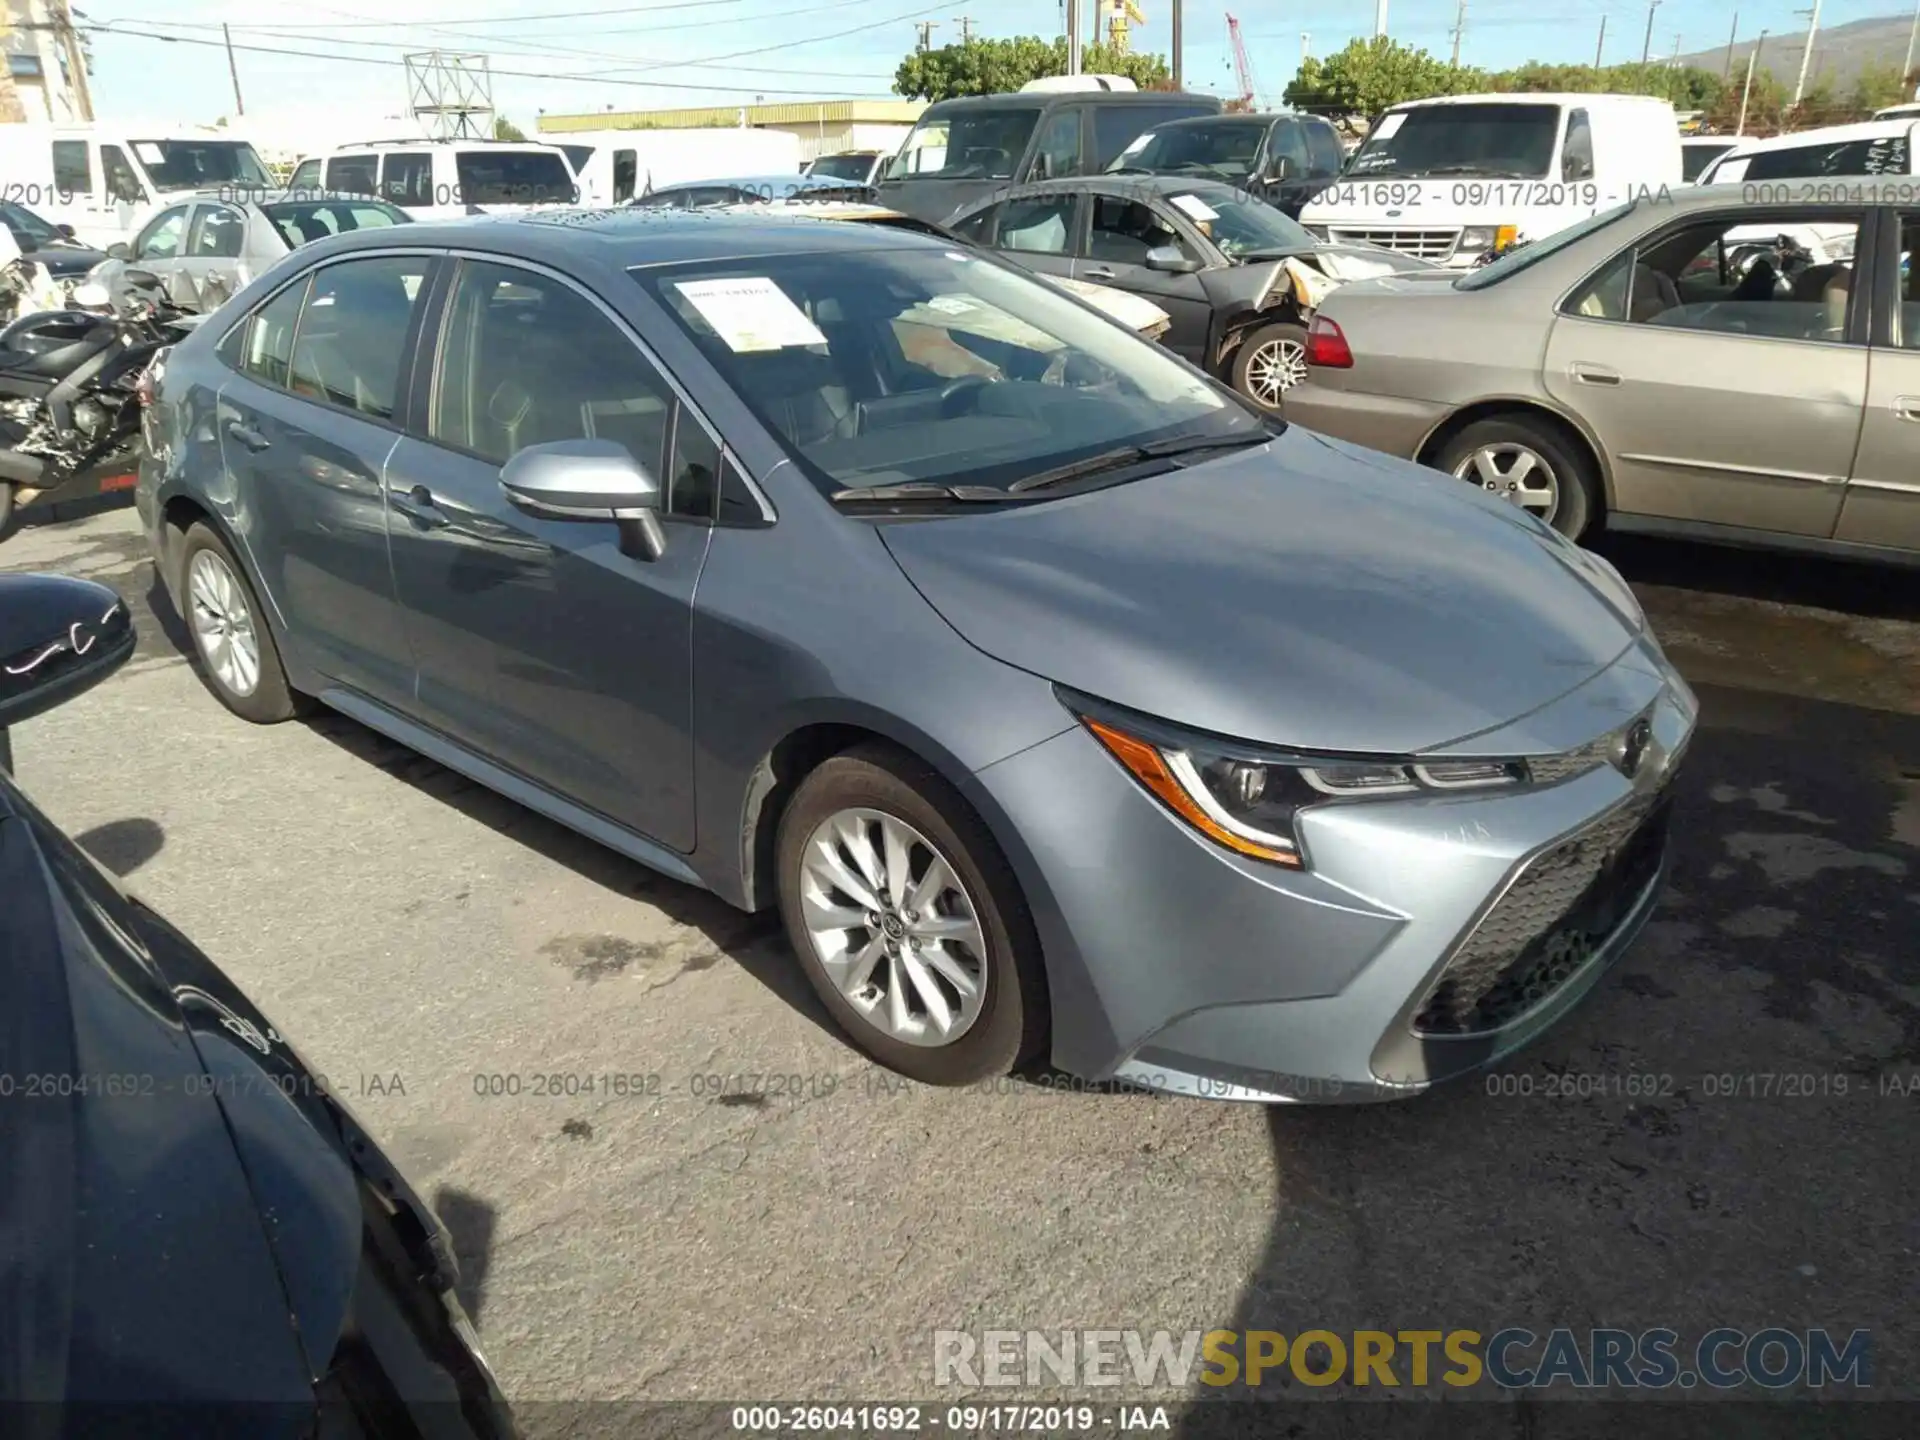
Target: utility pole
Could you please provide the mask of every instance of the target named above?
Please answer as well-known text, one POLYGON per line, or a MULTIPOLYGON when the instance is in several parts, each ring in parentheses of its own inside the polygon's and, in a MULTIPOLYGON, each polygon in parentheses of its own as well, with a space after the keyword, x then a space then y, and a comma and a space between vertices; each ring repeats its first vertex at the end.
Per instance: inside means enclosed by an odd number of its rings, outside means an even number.
POLYGON ((69 80, 83 121, 92 122, 94 118, 84 55, 74 28, 67 0, 50 0, 50 8, 55 34, 66 60, 69 80))
POLYGON ((1596 71, 1602 67, 1602 57, 1607 27, 1607 16, 1603 14, 1600 21, 1599 34, 1596 46, 1594 65, 1596 71))
POLYGON ((1383 38, 1387 32, 1388 0, 1376 0, 1374 39, 1383 38))
POLYGON ((1913 67, 1916 38, 1920 36, 1920 0, 1916 0, 1915 13, 1910 29, 1909 38, 1902 70, 1902 82, 1903 90, 1908 89, 1913 67))
POLYGON ((237 67, 228 26, 223 21, 222 28, 236 106, 237 115, 244 116, 244 104, 237 72, 237 67))
POLYGON ((1804 91, 1816 39, 1820 12, 1820 0, 1813 0, 1809 15, 1809 26, 1792 103, 1796 107, 1800 104, 1804 91))
POLYGON ((969 16, 956 17, 956 23, 960 26, 963 46, 970 46, 973 38, 973 19, 969 16))
POLYGON ((1183 0, 1171 0, 1171 79, 1175 90, 1183 89, 1183 0))
POLYGON ((1452 34, 1452 49, 1451 64, 1453 68, 1458 69, 1461 43, 1467 5, 1466 0, 1457 0, 1456 20, 1452 34))
MULTIPOLYGON (((928 52, 931 47, 931 32, 940 23, 932 21, 922 21, 917 23, 915 27, 918 32, 918 50, 922 53, 928 52)), ((1070 5, 1073 0, 1067 0, 1070 5)))
POLYGON ((1081 74, 1080 0, 1066 0, 1066 63, 1068 76, 1081 74))
POLYGON ((1752 83, 1760 53, 1769 32, 1763 28, 1749 57, 1745 84, 1743 88, 1741 107, 1736 130, 1736 137, 1743 134, 1752 83))
POLYGON ((1648 63, 1650 54, 1651 34, 1654 22, 1655 12, 1662 0, 1650 0, 1649 4, 1641 64, 1644 68, 1648 63))
POLYGON ((1677 68, 1681 42, 1681 35, 1676 31, 1674 46, 1669 62, 1668 68, 1677 68))
POLYGON ((1301 32, 1301 62, 1303 66, 1311 56, 1310 45, 1310 32, 1301 32))
POLYGON ((1723 83, 1730 77, 1738 26, 1738 14, 1737 9, 1734 13, 1723 69, 1723 83))

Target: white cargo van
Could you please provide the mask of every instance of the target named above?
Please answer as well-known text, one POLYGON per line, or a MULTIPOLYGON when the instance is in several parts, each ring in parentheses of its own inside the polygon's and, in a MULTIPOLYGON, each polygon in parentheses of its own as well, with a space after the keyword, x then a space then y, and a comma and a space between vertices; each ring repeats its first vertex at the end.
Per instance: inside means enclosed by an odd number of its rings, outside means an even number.
POLYGON ((434 139, 416 137, 361 142, 337 147, 328 154, 304 158, 295 168, 287 188, 291 192, 373 195, 405 210, 416 220, 452 218, 479 211, 516 211, 538 206, 569 206, 581 203, 581 190, 565 154, 555 146, 534 142, 494 141, 474 138, 434 139))
POLYGON ((272 178, 252 146, 244 141, 156 126, 63 126, 29 123, 0 125, 0 200, 20 204, 53 223, 71 225, 79 241, 100 249, 130 238, 170 197, 191 192, 227 188, 255 189, 271 185, 272 178))
POLYGON ((1676 114, 1669 102, 1651 97, 1605 94, 1515 93, 1440 97, 1393 106, 1381 115, 1342 172, 1305 206, 1299 219, 1310 231, 1336 242, 1377 244, 1445 266, 1467 268, 1488 249, 1546 236, 1625 200, 1653 196, 1681 185, 1682 159, 1676 114))
POLYGON ((622 205, 663 186, 736 175, 800 172, 800 137, 790 132, 740 127, 710 127, 693 129, 636 129, 543 133, 542 140, 560 149, 567 157, 581 187, 583 204, 592 206, 622 205))

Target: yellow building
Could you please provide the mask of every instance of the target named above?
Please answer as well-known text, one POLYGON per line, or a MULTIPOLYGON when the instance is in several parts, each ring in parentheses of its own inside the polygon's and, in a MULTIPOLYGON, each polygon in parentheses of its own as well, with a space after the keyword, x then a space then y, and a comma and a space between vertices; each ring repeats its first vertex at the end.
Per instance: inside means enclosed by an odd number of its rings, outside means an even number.
POLYGON ((918 100, 825 100, 784 103, 684 108, 642 111, 608 111, 579 114, 539 114, 536 125, 540 137, 561 141, 568 132, 634 129, 694 129, 738 127, 781 130, 799 137, 802 159, 853 150, 895 151, 927 104, 918 100))

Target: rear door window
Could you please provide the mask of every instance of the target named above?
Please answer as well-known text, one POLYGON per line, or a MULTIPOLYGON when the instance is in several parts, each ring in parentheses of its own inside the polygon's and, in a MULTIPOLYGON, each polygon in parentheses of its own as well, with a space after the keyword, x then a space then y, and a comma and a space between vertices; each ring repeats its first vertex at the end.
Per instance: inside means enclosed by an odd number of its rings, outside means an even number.
POLYGON ((459 150, 456 155, 458 202, 471 205, 509 205, 577 202, 578 189, 563 155, 557 150, 488 150, 459 150))
POLYGON ((276 388, 287 389, 290 362, 298 320, 309 288, 309 280, 301 280, 282 291, 252 316, 242 351, 240 369, 251 378, 276 388))
POLYGON ((382 157, 381 168, 380 196, 391 203, 404 206, 429 206, 435 204, 432 153, 410 152, 391 152, 382 157))
POLYGON ((288 188, 292 190, 316 190, 321 186, 322 180, 321 171, 322 161, 316 157, 302 161, 293 172, 290 178, 288 188))
POLYGON ((1061 255, 1066 254, 1072 239, 1076 205, 1076 197, 1069 195, 1052 195, 1006 201, 1000 211, 997 243, 1000 248, 1016 252, 1061 255))
POLYGON ((376 192, 378 160, 372 153, 334 156, 326 162, 325 173, 326 187, 330 190, 350 194, 372 195, 376 192))
POLYGON ((202 204, 194 213, 186 251, 192 258, 237 258, 242 252, 245 218, 241 211, 231 206, 202 204))
POLYGON ((410 324, 431 260, 425 256, 379 256, 330 264, 316 273, 298 329, 290 364, 288 386, 293 392, 387 422, 393 417, 410 324))
POLYGON ((186 230, 189 207, 184 204, 170 208, 155 216, 134 240, 131 249, 133 257, 140 260, 157 260, 172 259, 180 254, 186 230))

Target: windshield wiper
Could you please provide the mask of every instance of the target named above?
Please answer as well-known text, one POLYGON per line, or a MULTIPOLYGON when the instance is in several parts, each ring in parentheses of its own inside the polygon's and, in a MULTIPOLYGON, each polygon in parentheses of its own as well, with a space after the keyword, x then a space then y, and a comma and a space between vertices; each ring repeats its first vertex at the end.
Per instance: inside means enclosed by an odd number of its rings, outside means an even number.
POLYGON ((923 501, 998 503, 1008 500, 1008 492, 998 487, 981 485, 950 485, 917 481, 868 487, 847 487, 833 492, 830 498, 837 503, 867 502, 874 503, 891 503, 923 501))
POLYGON ((1255 434, 1226 436, 1179 436, 1146 444, 1120 447, 1027 476, 1007 487, 1010 493, 1022 493, 1053 487, 1092 475, 1156 459, 1163 459, 1209 450, 1236 448, 1265 443, 1274 437, 1264 426, 1255 434))
POLYGON ((1426 176, 1453 175, 1468 175, 1477 177, 1507 179, 1520 179, 1539 178, 1525 173, 1509 169, 1489 168, 1474 162, 1458 162, 1429 168, 1419 174, 1426 176))

